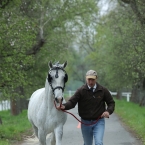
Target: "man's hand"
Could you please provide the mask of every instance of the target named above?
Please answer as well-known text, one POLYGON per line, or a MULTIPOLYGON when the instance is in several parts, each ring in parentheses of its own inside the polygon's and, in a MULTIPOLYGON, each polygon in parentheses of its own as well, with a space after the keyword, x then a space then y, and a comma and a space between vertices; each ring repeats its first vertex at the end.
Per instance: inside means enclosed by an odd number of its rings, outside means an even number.
POLYGON ((65 106, 63 105, 59 106, 57 106, 55 107, 59 110, 64 110, 65 108, 65 106))
POLYGON ((109 118, 109 112, 107 111, 105 111, 101 116, 101 118, 105 117, 103 118, 109 118))

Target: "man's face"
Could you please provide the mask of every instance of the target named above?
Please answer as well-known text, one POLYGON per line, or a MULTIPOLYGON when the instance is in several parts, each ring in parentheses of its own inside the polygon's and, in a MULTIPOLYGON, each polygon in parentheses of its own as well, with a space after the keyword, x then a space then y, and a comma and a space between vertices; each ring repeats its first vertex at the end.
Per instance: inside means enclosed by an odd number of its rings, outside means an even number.
POLYGON ((97 78, 95 79, 89 78, 87 79, 86 77, 86 81, 87 83, 90 87, 94 87, 94 86, 96 83, 97 78))

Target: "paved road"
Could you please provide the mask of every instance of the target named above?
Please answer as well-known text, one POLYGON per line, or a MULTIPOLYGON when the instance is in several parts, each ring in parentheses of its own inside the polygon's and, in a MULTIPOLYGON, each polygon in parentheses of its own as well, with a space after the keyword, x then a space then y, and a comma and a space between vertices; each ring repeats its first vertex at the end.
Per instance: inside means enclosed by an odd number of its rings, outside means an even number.
MULTIPOLYGON (((114 114, 112 114, 109 119, 105 119, 106 121, 106 126, 104 140, 104 145, 142 145, 142 143, 132 134, 126 129, 119 120, 119 118, 114 114)), ((81 133, 81 129, 79 128, 79 124, 77 120, 70 115, 68 113, 68 118, 66 124, 64 126, 64 132, 63 136, 62 145, 83 145, 83 142, 81 133)), ((74 113, 78 118, 77 111, 77 107, 74 109, 70 110, 70 112, 74 113)), ((30 144, 23 142, 25 143, 19 144, 20 145, 30 145, 30 144)))

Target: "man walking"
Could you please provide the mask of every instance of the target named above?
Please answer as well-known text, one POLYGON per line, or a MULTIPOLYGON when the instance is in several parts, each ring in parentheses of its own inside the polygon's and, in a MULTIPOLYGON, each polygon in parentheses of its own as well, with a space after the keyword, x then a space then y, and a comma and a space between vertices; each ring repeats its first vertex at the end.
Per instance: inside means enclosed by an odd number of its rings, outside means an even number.
POLYGON ((93 141, 93 136, 94 138, 95 145, 103 145, 103 141, 105 126, 105 119, 103 118, 109 118, 109 114, 110 116, 113 112, 115 107, 115 103, 109 91, 104 87, 100 85, 97 81, 97 75, 96 71, 92 70, 89 70, 86 74, 86 84, 85 84, 77 90, 73 96, 64 104, 60 107, 56 107, 59 109, 61 109, 68 110, 74 108, 77 103, 78 103, 78 112, 82 122, 86 124, 93 124, 88 126, 83 124, 81 125, 81 129, 84 142, 84 145, 92 145, 93 141), (95 121, 98 120, 97 122, 95 121))

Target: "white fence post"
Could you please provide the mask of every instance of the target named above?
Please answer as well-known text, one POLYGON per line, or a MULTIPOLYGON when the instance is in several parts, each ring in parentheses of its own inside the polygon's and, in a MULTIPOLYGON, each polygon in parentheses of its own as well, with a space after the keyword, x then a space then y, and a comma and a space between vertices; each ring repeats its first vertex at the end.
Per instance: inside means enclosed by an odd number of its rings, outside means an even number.
POLYGON ((131 101, 130 100, 130 94, 127 94, 127 102, 131 101))
POLYGON ((130 102, 131 92, 122 92, 122 96, 123 96, 127 97, 127 102, 130 102))
MULTIPOLYGON (((127 102, 130 102, 131 92, 122 92, 122 96, 125 96, 127 100, 127 102)), ((117 92, 111 92, 110 90, 111 95, 117 95, 117 92)))
POLYGON ((0 101, 0 111, 6 110, 10 109, 10 101, 8 100, 4 100, 6 101, 0 101))

